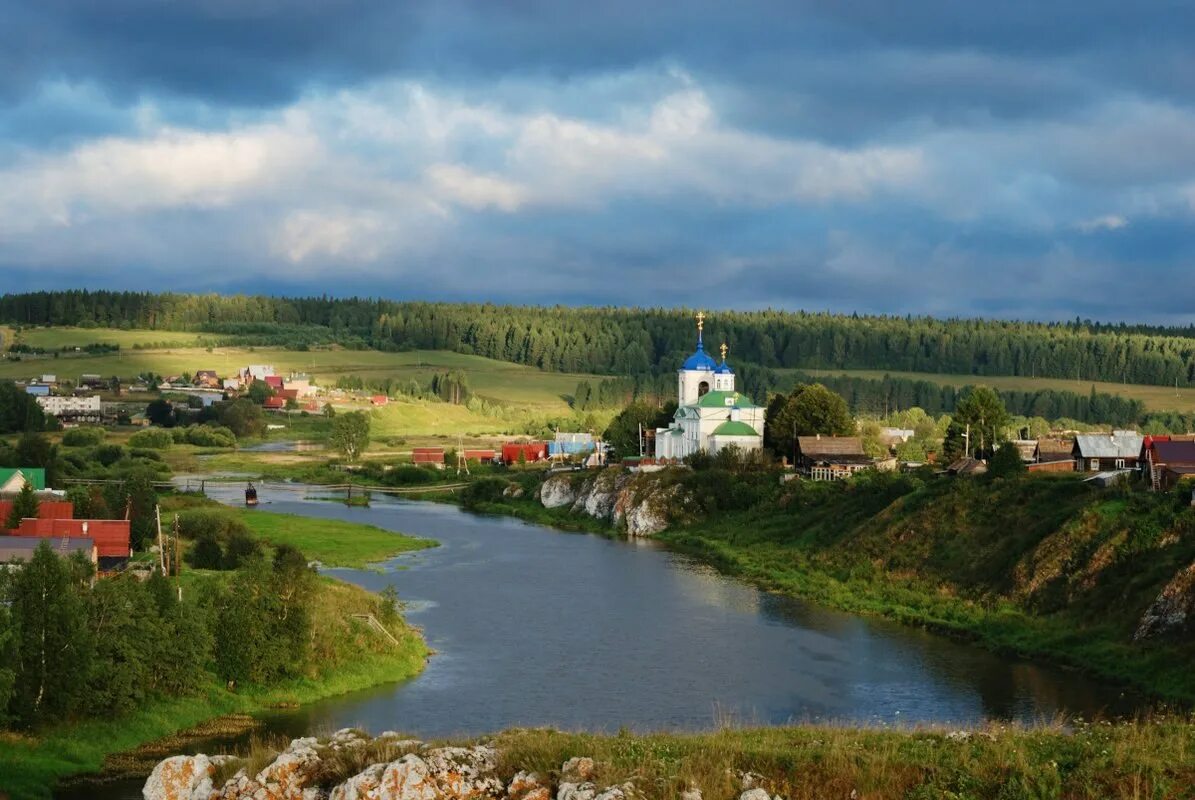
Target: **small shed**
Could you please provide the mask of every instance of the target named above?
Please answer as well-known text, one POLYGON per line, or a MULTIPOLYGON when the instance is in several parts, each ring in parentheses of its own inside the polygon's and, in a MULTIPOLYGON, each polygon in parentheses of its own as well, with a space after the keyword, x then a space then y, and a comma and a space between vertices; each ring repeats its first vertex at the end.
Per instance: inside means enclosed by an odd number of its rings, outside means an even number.
POLYGON ((946 470, 947 474, 963 477, 972 477, 986 473, 988 469, 987 465, 984 461, 971 457, 963 457, 956 460, 949 465, 946 470))
POLYGON ((445 453, 443 448, 423 447, 417 447, 412 449, 412 461, 416 464, 424 464, 443 465, 445 453))
POLYGON ((502 445, 501 455, 503 462, 509 465, 515 463, 519 460, 519 454, 522 453, 526 461, 530 462, 546 460, 548 455, 546 442, 511 442, 502 445))

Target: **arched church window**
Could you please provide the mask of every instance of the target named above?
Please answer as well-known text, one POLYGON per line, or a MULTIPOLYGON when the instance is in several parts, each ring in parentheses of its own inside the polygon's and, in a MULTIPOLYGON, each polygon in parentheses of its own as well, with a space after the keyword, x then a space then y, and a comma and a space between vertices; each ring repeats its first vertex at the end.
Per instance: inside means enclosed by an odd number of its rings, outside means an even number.
POLYGON ((709 392, 710 388, 709 383, 705 381, 699 382, 698 391, 698 395, 699 397, 709 392))

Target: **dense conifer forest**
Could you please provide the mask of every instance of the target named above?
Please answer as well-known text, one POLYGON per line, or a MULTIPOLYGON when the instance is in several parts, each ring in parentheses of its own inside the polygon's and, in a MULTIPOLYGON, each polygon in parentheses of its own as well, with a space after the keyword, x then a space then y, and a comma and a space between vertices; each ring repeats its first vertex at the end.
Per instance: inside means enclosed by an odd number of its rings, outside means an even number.
MULTIPOLYGON (((252 338, 265 345, 275 335, 279 344, 309 346, 325 342, 381 349, 444 349, 536 366, 547 370, 629 375, 672 369, 694 346, 693 314, 687 310, 511 306, 409 302, 356 298, 193 295, 78 290, 0 296, 0 321, 13 325, 81 325, 197 331, 252 338)), ((1195 329, 1076 321, 1061 323, 848 315, 771 311, 710 313, 705 332, 711 346, 726 340, 734 361, 768 368, 871 369, 981 375, 1012 375, 1187 386, 1195 384, 1195 329)))

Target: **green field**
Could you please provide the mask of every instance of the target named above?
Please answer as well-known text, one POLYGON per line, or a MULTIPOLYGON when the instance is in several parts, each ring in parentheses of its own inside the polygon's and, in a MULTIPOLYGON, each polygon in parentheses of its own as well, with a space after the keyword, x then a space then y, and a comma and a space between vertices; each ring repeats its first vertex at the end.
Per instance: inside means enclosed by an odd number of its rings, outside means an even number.
POLYGON ((1166 411, 1195 412, 1195 389, 1107 382, 1013 376, 952 375, 929 373, 876 370, 828 370, 806 369, 802 370, 777 370, 781 374, 798 372, 816 376, 832 376, 843 375, 861 378, 881 379, 885 376, 927 381, 940 385, 961 386, 983 384, 999 390, 1034 391, 1046 389, 1084 394, 1089 393, 1094 385, 1097 392, 1123 396, 1142 401, 1147 411, 1166 411))
MULTIPOLYGON (((418 380, 425 384, 434 374, 457 368, 468 373, 471 392, 485 399, 557 413, 567 413, 569 409, 565 397, 572 394, 580 380, 593 376, 544 372, 531 367, 446 351, 414 351, 393 353, 337 349, 297 351, 274 348, 220 347, 209 349, 198 347, 174 347, 159 349, 52 358, 44 357, 0 362, 0 378, 25 379, 47 371, 67 380, 87 372, 130 379, 145 371, 167 376, 211 368, 222 376, 230 375, 249 364, 272 364, 280 373, 309 372, 320 384, 331 385, 341 376, 359 376, 366 379, 418 380)), ((81 331, 98 336, 106 331, 81 331)), ((48 329, 37 333, 56 333, 48 329)), ((115 335, 127 332, 107 331, 115 335)))
POLYGON ((407 536, 365 524, 252 510, 241 510, 236 512, 258 538, 272 545, 288 544, 301 550, 305 556, 331 567, 361 568, 403 553, 435 546, 435 542, 407 536))
POLYGON ((16 339, 31 347, 49 350, 59 350, 65 347, 84 347, 90 344, 106 344, 117 345, 122 348, 145 347, 199 347, 204 340, 213 338, 211 334, 140 329, 128 330, 105 328, 88 328, 62 327, 58 328, 32 328, 23 330, 18 335, 12 328, 0 328, 0 333, 6 346, 16 339))

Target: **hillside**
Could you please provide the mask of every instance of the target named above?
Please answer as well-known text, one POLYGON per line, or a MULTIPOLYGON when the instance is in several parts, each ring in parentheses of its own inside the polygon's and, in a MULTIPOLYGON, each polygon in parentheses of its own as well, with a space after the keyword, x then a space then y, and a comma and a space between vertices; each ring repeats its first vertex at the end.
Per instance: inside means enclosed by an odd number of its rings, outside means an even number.
MULTIPOLYGON (((30 326, 93 325, 102 327, 201 331, 224 337, 253 337, 256 344, 356 343, 376 349, 448 350, 534 366, 551 371, 626 375, 673 368, 692 349, 695 331, 691 312, 684 310, 506 306, 388 301, 379 299, 289 298, 113 292, 64 291, 0 295, 0 322, 30 326)), ((947 374, 1040 376, 1170 386, 1195 385, 1195 329, 1083 322, 1060 323, 847 315, 767 310, 752 312, 723 311, 710 315, 706 333, 710 341, 728 341, 736 361, 772 368, 895 370, 947 374)))

